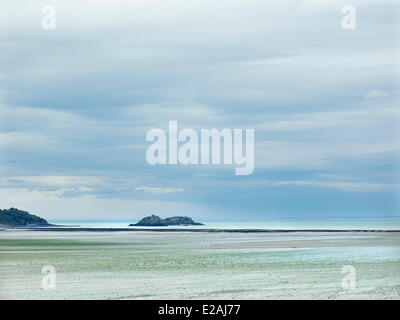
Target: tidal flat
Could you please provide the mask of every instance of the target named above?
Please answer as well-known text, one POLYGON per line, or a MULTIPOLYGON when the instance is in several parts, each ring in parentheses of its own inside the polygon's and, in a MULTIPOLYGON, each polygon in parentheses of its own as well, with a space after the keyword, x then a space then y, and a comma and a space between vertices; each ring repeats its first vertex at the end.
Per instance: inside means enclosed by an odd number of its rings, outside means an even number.
POLYGON ((178 232, 163 233, 157 232, 94 232, 5 230, 0 232, 0 299, 400 299, 400 232, 330 233, 306 232, 280 233, 234 233, 178 232), (55 288, 42 289, 42 268, 47 265, 53 266, 56 271, 55 288), (343 286, 347 273, 342 271, 344 266, 355 267, 355 288, 343 286))

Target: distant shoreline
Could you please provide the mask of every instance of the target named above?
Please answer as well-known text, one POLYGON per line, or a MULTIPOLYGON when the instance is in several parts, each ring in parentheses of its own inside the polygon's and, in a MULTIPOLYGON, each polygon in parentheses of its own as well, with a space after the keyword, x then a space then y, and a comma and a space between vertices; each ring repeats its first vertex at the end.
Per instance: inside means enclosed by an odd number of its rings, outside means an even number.
POLYGON ((311 232, 337 233, 344 232, 360 232, 364 233, 369 232, 383 232, 387 233, 394 232, 400 232, 400 230, 380 229, 209 229, 204 229, 164 228, 154 228, 150 227, 142 228, 102 228, 94 227, 92 228, 86 227, 20 227, 18 228, 10 228, 8 229, 17 230, 42 231, 51 231, 60 232, 64 231, 71 232, 118 232, 122 231, 139 232, 143 231, 152 232, 190 232, 221 233, 276 233, 311 232))

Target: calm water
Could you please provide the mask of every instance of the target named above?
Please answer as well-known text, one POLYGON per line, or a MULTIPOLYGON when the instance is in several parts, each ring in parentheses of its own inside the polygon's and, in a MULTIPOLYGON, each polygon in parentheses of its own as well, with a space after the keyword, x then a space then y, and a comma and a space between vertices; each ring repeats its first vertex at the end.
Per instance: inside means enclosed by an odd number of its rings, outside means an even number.
MULTIPOLYGON (((160 227, 163 228, 194 228, 199 229, 204 228, 227 229, 307 229, 374 229, 391 230, 400 229, 400 219, 387 219, 384 218, 380 219, 331 219, 327 220, 295 219, 277 219, 261 221, 244 222, 224 221, 200 221, 205 225, 201 226, 180 226, 160 227)), ((130 223, 135 223, 139 220, 53 220, 48 221, 53 224, 70 225, 78 225, 82 227, 115 228, 127 228, 130 223)), ((128 227, 132 229, 137 227, 128 227)))

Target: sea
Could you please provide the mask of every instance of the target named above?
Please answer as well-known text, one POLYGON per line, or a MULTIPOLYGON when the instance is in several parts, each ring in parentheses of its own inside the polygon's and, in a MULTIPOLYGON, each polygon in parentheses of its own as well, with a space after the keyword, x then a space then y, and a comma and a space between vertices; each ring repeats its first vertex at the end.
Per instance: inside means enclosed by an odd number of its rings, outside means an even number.
MULTIPOLYGON (((166 229, 170 228, 195 229, 251 229, 296 230, 318 230, 323 229, 346 230, 400 230, 400 218, 392 218, 381 217, 379 218, 355 218, 351 219, 347 218, 332 218, 328 219, 312 218, 274 218, 257 221, 231 221, 227 220, 223 221, 219 220, 205 221, 198 219, 193 220, 198 221, 204 224, 200 226, 174 226, 156 227, 166 229)), ((134 219, 130 220, 48 220, 49 223, 66 226, 72 226, 86 228, 147 228, 142 226, 138 227, 128 225, 138 222, 140 219, 134 219)))

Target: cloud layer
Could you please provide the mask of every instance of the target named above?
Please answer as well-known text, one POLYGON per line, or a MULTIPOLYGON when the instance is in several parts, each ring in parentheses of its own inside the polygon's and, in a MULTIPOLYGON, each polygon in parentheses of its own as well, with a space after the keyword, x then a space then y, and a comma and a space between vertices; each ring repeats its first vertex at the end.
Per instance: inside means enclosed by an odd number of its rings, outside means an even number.
POLYGON ((57 14, 57 30, 41 29, 42 7, 47 1, 9 1, 0 4, 0 174, 0 191, 3 207, 20 207, 51 218, 101 218, 138 217, 151 212, 167 215, 184 213, 206 218, 259 219, 272 215, 292 215, 374 216, 398 214, 399 106, 398 51, 398 0, 353 0, 357 15, 356 30, 341 29, 342 7, 347 1, 219 1, 204 0, 144 1, 53 1, 57 14), (237 178, 230 167, 194 166, 149 166, 145 161, 146 132, 153 128, 167 129, 169 120, 177 120, 179 128, 255 128, 255 170, 251 176, 237 178))

